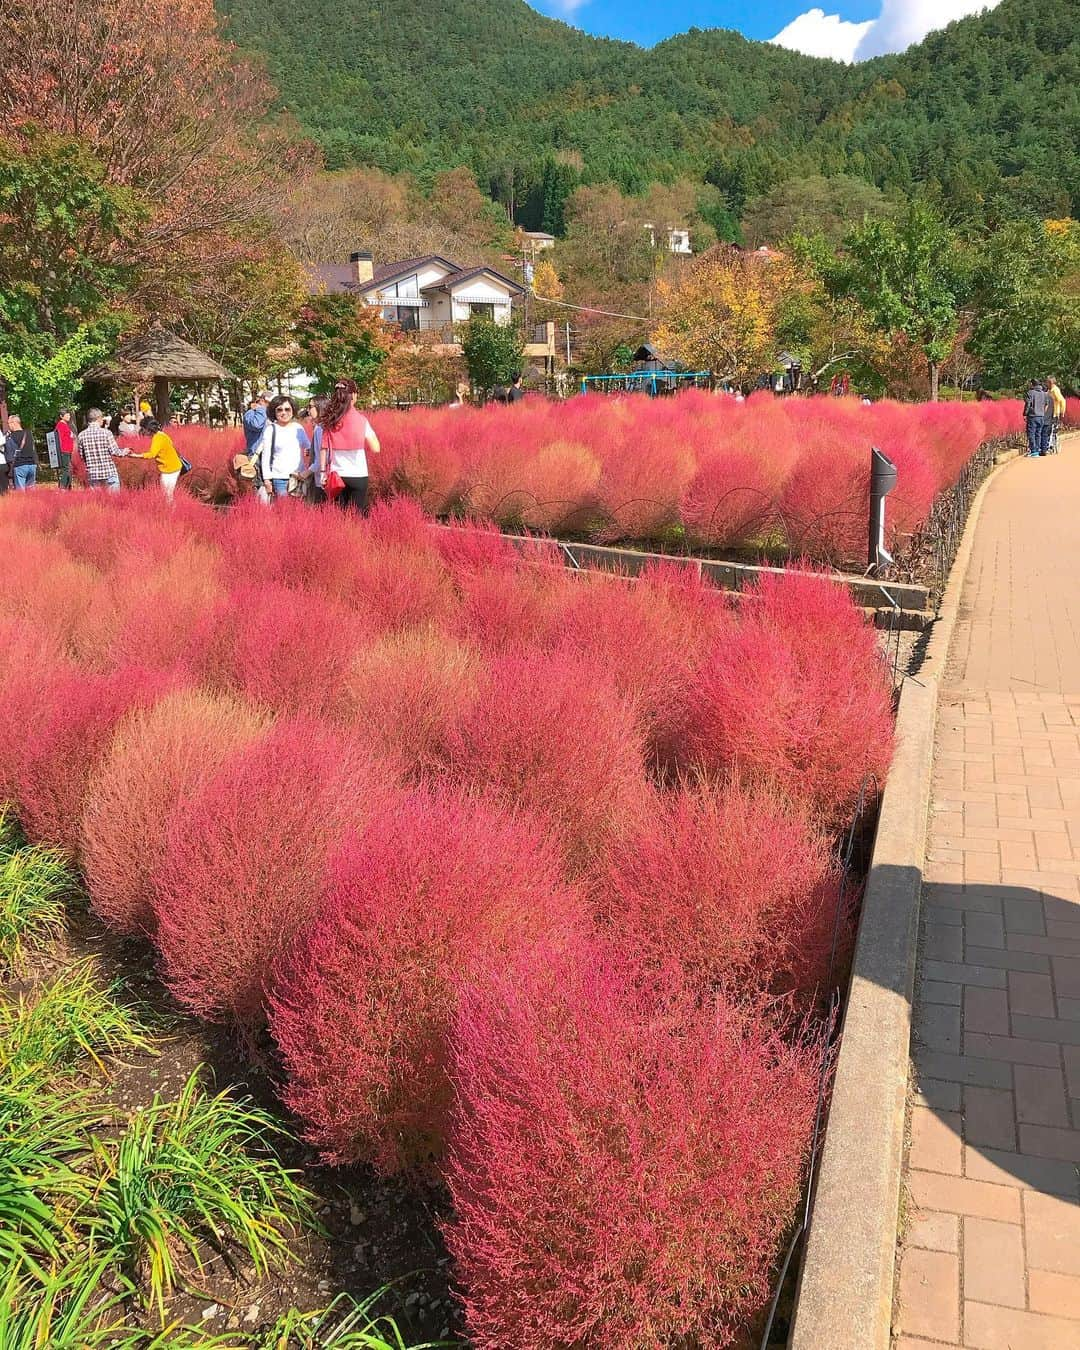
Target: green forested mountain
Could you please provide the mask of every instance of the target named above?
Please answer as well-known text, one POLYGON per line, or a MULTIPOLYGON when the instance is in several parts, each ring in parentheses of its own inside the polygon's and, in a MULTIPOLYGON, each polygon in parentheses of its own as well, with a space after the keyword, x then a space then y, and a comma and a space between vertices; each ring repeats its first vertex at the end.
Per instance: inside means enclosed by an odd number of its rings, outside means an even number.
POLYGON ((785 178, 848 173, 900 194, 921 183, 941 193, 951 213, 975 219, 1030 212, 1045 215, 1080 214, 1080 0, 1005 0, 991 13, 955 23, 906 53, 851 67, 806 57, 719 30, 692 30, 650 49, 594 38, 541 15, 519 0, 219 0, 238 43, 264 52, 285 103, 323 147, 331 168, 359 162, 426 176, 453 164, 468 163, 497 198, 512 203, 526 224, 537 224, 546 185, 615 181, 625 192, 682 176, 712 183, 726 193, 732 212, 785 178))

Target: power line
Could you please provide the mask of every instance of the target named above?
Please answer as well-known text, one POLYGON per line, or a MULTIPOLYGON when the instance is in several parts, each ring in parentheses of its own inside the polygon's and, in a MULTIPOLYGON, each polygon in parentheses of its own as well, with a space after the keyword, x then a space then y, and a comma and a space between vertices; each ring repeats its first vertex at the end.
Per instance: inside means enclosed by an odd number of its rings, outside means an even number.
POLYGON ((534 299, 540 303, 553 305, 580 312, 596 314, 609 317, 617 317, 647 323, 652 321, 644 316, 632 315, 599 309, 594 307, 579 306, 543 297, 537 296, 535 292, 531 292, 534 299))

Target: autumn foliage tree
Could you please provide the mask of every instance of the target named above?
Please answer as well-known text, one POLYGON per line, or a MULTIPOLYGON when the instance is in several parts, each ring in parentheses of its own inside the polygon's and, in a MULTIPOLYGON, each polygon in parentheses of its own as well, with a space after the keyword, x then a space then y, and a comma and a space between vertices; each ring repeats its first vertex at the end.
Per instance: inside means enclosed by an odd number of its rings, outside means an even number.
POLYGON ((773 370, 780 348, 780 332, 789 299, 801 282, 788 259, 771 255, 747 254, 723 245, 707 252, 678 279, 658 282, 657 291, 662 314, 654 332, 654 341, 661 351, 695 369, 712 371, 719 378, 741 384, 753 382, 764 371, 773 370))
POLYGON ((137 234, 125 243, 125 261, 133 268, 132 295, 159 314, 168 307, 175 279, 204 262, 207 241, 212 238, 214 257, 244 256, 251 243, 241 232, 266 214, 264 184, 294 171, 308 153, 283 125, 268 118, 275 92, 263 72, 224 40, 212 0, 9 0, 4 11, 6 43, 19 57, 7 63, 0 87, 0 121, 16 144, 26 147, 40 130, 77 139, 102 167, 104 183, 136 194, 149 212, 137 234))
POLYGON ((390 355, 394 340, 394 331, 377 310, 357 295, 345 293, 312 296, 299 312, 295 333, 300 367, 312 377, 316 393, 328 393, 336 379, 344 376, 355 380, 361 391, 368 391, 379 376, 390 355))

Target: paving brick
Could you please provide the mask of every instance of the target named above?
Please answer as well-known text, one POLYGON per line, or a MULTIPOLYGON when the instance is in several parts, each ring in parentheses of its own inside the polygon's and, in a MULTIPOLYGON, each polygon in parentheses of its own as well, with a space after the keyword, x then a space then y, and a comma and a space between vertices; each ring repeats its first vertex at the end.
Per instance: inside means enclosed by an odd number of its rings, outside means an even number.
POLYGON ((1029 1273, 1029 1300, 1032 1311, 1080 1320, 1080 1277, 1032 1269, 1029 1273))
POLYGON ((938 1173, 926 1173, 913 1170, 909 1174, 909 1190, 916 1205, 922 1209, 986 1218, 1015 1223, 1020 1221, 1020 1192, 1011 1188, 938 1173))
POLYGON ((1057 1001, 1057 1007, 1058 1015, 1061 1019, 1071 1021, 1080 1021, 1080 999, 1075 999, 1059 998, 1057 1001))
MULTIPOLYGON (((962 1001, 963 985, 935 981, 923 980, 919 989, 919 1001, 926 1003, 944 1004, 957 1007, 961 1006, 962 1001)), ((1054 1015, 1052 1006, 1049 1015, 1054 1015)))
POLYGON ((965 1141, 971 1144, 1008 1150, 1016 1148, 1015 1111, 1012 1092, 974 1086, 970 1086, 963 1089, 964 1110, 963 1119, 963 1132, 965 1141))
POLYGON ((960 1175, 962 1171, 961 1117, 959 1113, 941 1112, 926 1108, 915 1108, 911 1114, 910 1166, 922 1170, 960 1175))
POLYGON ((1063 1056, 1067 1087, 1070 1096, 1080 1097, 1080 1047, 1063 1047, 1063 1056))
POLYGON ((1044 935, 1046 930, 1042 903, 1037 900, 1004 900, 1003 905, 1005 929, 1011 933, 1044 935))
POLYGON ((914 1027, 914 1035, 919 1044, 931 1050, 949 1053, 959 1053, 961 1046, 961 1009, 942 1005, 927 1005, 919 1010, 914 1027))
POLYGON ((1007 945, 1011 950, 1042 954, 1050 957, 1061 956, 1080 956, 1080 943, 1072 939, 1057 936, 1030 934, 1008 934, 1007 945))
POLYGON ((1075 958, 1054 956, 1051 961, 1056 991, 1059 996, 1074 998, 1080 998, 1080 959, 1075 958))
POLYGON ((957 1256, 947 1253, 910 1248, 904 1252, 900 1265, 898 1329, 901 1333, 956 1341, 959 1335, 959 1262, 957 1256))
POLYGON ((1027 1255, 1030 1268, 1076 1276, 1080 1276, 1080 1206, 1063 1198, 1044 1194, 1035 1190, 1025 1190, 1022 1194, 1027 1255))
POLYGON ((962 927, 958 925, 934 923, 925 923, 923 933, 923 952, 925 957, 938 960, 962 962, 964 958, 964 937, 962 927))
POLYGON ((1080 1194, 1080 1175, 1075 1165, 1070 1162, 1008 1151, 966 1145, 964 1151, 964 1175, 969 1179, 1026 1190, 1035 1189, 1054 1195, 1076 1199, 1080 1194))
POLYGON ((940 924, 952 927, 962 927, 964 918, 964 911, 926 901, 922 906, 922 914, 926 923, 940 924))
POLYGON ((1070 1121, 1066 1100, 1064 1076, 1060 1067, 1049 1068, 1018 1064, 1014 1068, 1015 1095, 1017 1121, 1022 1123, 1069 1127, 1070 1121))
POLYGON ((1080 1130, 1037 1125, 1019 1124, 1018 1129, 1019 1148, 1022 1152, 1048 1158, 1066 1160, 1080 1164, 1080 1130))
POLYGON ((1015 1014, 1054 1018, 1055 1006, 1050 976, 1036 973, 1009 971, 1008 976, 1008 1001, 1011 1012, 1015 1014))
POLYGON ((1023 1240, 1021 1226, 968 1217, 963 1220, 964 1298, 1022 1309, 1026 1304, 1023 1240))
MULTIPOLYGON (((1018 970, 1039 973, 1049 973, 1050 969, 1049 957, 1042 954, 1034 954, 1018 949, 1014 944, 1025 939, 1020 935, 1010 939, 1008 950, 998 950, 987 948, 977 948, 967 945, 965 953, 967 961, 983 968, 999 968, 1003 970, 1018 970)), ((1025 940, 1037 942, 1046 940, 1034 937, 1025 940)))
POLYGON ((963 1047, 965 1057, 975 1057, 1013 1064, 1031 1064, 1052 1067, 1060 1062, 1057 1047, 1045 1041, 1015 1037, 993 1036, 977 1033, 965 1034, 963 1047))
POLYGON ((972 1302, 964 1302, 964 1345, 972 1350, 1080 1350, 1080 1323, 1023 1311, 972 1302))
POLYGON ((954 982, 988 988, 1006 988, 1005 970, 972 965, 965 963, 950 963, 932 960, 923 961, 922 972, 924 978, 949 982, 954 982))
POLYGON ((1062 1019, 1040 1018, 1017 1014, 1013 1018, 1013 1028, 1018 1035, 1033 1041, 1041 1041, 1058 1045, 1080 1046, 1080 1024, 1069 1020, 1062 1019))
MULTIPOLYGON (((963 1014, 963 1028, 965 1033, 978 1032, 1007 1036, 1010 1032, 1008 995, 1005 990, 977 988, 969 986, 964 989, 963 1014)), ((941 1046, 936 1048, 954 1048, 941 1046)))
POLYGON ((901 1335, 894 1339, 892 1345, 892 1350, 944 1350, 948 1347, 959 1345, 956 1341, 943 1342, 939 1340, 931 1341, 920 1338, 905 1336, 901 1335))
POLYGON ((1003 917, 991 914, 970 913, 965 916, 964 927, 964 938, 967 949, 976 948, 1005 948, 1005 933, 1003 917))
POLYGON ((905 1246, 917 1247, 956 1254, 959 1250, 959 1218, 954 1215, 938 1212, 918 1212, 912 1217, 905 1235, 905 1246))
POLYGON ((1012 1088, 1012 1073, 1008 1063, 992 1060, 978 1059, 967 1056, 945 1054, 916 1047, 914 1057, 921 1081, 927 1078, 953 1083, 1008 1089, 1012 1088))
POLYGON ((950 1112, 960 1112, 962 1105, 962 1089, 960 1083, 944 1081, 927 1077, 919 1079, 915 1086, 915 1103, 938 1110, 950 1112))

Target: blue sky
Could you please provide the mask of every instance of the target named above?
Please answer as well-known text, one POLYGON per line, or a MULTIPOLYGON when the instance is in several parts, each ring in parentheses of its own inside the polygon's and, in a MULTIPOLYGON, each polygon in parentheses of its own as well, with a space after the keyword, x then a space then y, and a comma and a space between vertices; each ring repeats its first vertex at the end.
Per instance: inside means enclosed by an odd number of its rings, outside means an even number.
POLYGON ((670 7, 653 0, 530 0, 534 8, 595 34, 623 38, 647 46, 693 26, 733 28, 755 39, 777 39, 784 45, 813 54, 848 61, 865 59, 885 52, 900 51, 946 23, 996 5, 1001 0, 817 0, 777 0, 770 5, 757 0, 685 0, 670 7))

